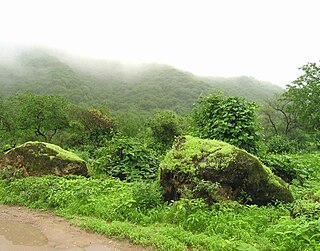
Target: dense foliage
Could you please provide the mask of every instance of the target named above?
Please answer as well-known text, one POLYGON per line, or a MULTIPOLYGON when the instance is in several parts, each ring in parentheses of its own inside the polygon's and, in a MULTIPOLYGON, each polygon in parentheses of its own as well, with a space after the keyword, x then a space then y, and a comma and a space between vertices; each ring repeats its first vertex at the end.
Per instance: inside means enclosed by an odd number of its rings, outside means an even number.
POLYGON ((34 177, 23 179, 0 180, 0 203, 25 205, 34 208, 53 209, 59 214, 69 218, 75 224, 111 236, 122 238, 128 238, 135 243, 154 247, 158 250, 178 251, 185 250, 309 250, 319 250, 320 212, 319 204, 320 196, 319 192, 320 176, 318 165, 320 158, 320 154, 306 154, 302 155, 288 155, 299 167, 301 171, 309 174, 307 178, 291 181, 296 201, 288 205, 280 204, 273 206, 245 206, 234 202, 216 203, 209 207, 201 200, 182 200, 167 204, 162 202, 161 193, 161 188, 157 182, 134 182, 128 183, 113 179, 103 179, 75 177, 58 177, 48 176, 40 178, 34 177))
POLYGON ((273 85, 269 82, 259 81, 252 77, 244 76, 239 77, 228 78, 220 77, 200 77, 203 81, 210 84, 215 87, 215 89, 219 90, 223 90, 224 93, 229 96, 238 96, 243 97, 249 101, 254 101, 260 103, 260 102, 264 103, 265 99, 273 97, 276 94, 280 94, 284 92, 279 86, 273 85))
POLYGON ((295 152, 299 150, 314 149, 319 148, 320 108, 319 100, 320 88, 320 68, 314 63, 308 63, 301 68, 305 73, 299 77, 289 85, 284 93, 268 100, 261 111, 264 118, 262 121, 265 128, 265 134, 270 152, 278 153, 285 152, 295 152))
POLYGON ((22 136, 24 140, 34 138, 44 141, 50 142, 56 133, 67 128, 68 126, 68 110, 69 102, 63 97, 55 95, 38 95, 30 92, 19 93, 8 98, 2 104, 2 125, 1 129, 7 133, 15 143, 19 141, 20 137, 22 136))
POLYGON ((222 79, 217 78, 213 79, 202 78, 169 66, 152 64, 140 66, 131 66, 105 61, 96 61, 89 59, 73 58, 65 56, 53 56, 45 50, 32 50, 27 51, 16 59, 16 64, 0 66, 0 96, 6 97, 14 94, 18 91, 31 91, 38 94, 56 94, 64 96, 73 103, 93 106, 107 100, 108 108, 115 113, 127 114, 133 118, 144 113, 150 115, 156 109, 169 109, 184 115, 191 111, 194 100, 201 94, 208 94, 218 90, 223 90, 228 95, 242 96, 251 100, 260 101, 267 97, 271 97, 274 93, 278 93, 283 91, 280 87, 251 78, 245 77, 222 79))
POLYGON ((84 109, 80 107, 75 106, 71 112, 72 114, 72 121, 70 124, 71 135, 68 144, 74 146, 89 145, 98 146, 102 146, 105 139, 111 139, 113 135, 116 131, 116 127, 114 119, 108 114, 104 114, 101 110, 94 108, 84 109))
POLYGON ((151 130, 151 134, 159 148, 165 150, 171 147, 174 139, 174 137, 179 136, 183 132, 184 122, 182 118, 178 116, 175 112, 169 110, 165 110, 163 111, 157 112, 154 117, 153 117, 147 121, 147 125, 151 130))
MULTIPOLYGON (((168 66, 154 65, 130 68, 115 63, 72 60, 63 56, 59 59, 45 52, 34 51, 18 57, 16 66, 0 66, 0 155, 16 145, 29 140, 49 141, 73 150, 89 163, 90 178, 70 176, 64 177, 30 177, 22 179, 0 179, 0 203, 25 205, 34 208, 51 209, 59 214, 74 220, 74 224, 111 236, 129 238, 132 242, 155 247, 160 250, 319 250, 320 214, 319 127, 319 66, 311 63, 302 67, 304 74, 286 88, 284 93, 272 98, 273 92, 282 92, 281 88, 246 77, 228 79, 220 78, 201 78, 168 66), (183 135, 188 132, 206 138, 214 138, 226 141, 261 156, 261 160, 277 174, 289 183, 295 198, 294 203, 262 206, 240 204, 236 202, 213 203, 209 207, 203 200, 197 199, 163 202, 162 188, 158 180, 159 162, 170 147, 175 136, 183 135), (242 98, 228 95, 245 96, 249 101, 269 98, 261 107, 261 121, 265 130, 260 136, 256 113, 257 105, 242 98), (218 89, 223 89, 227 95, 213 94, 218 89), (188 117, 196 100, 192 118, 188 117), (197 99, 200 94, 205 98, 197 99)), ((0 171, 0 177, 5 178, 12 168, 8 167, 0 171)), ((196 189, 208 189, 207 184, 200 181, 196 189)))
POLYGON ((121 136, 117 136, 108 141, 105 146, 97 149, 93 154, 94 159, 93 166, 97 173, 103 173, 113 177, 117 177, 121 180, 133 181, 134 180, 144 180, 155 179, 157 176, 159 163, 155 152, 145 144, 135 139, 121 136))
MULTIPOLYGON (((306 131, 312 133, 315 137, 319 137, 320 129, 320 103, 319 99, 320 93, 320 65, 313 63, 308 63, 301 68, 304 72, 304 74, 288 85, 288 89, 284 96, 290 101, 289 111, 292 113, 296 113, 299 125, 301 127, 306 131)), ((316 138, 319 140, 320 138, 316 138)))
POLYGON ((111 115, 96 108, 84 108, 71 103, 65 98, 61 96, 48 94, 35 94, 31 92, 19 93, 0 100, 0 140, 3 145, 8 145, 6 149, 29 140, 33 140, 51 142, 68 147, 80 147, 84 145, 99 146, 104 143, 105 139, 110 139, 116 131, 116 123, 111 115))
POLYGON ((197 127, 197 131, 202 138, 216 139, 224 141, 244 149, 250 152, 255 153, 257 149, 258 133, 258 124, 255 115, 255 109, 258 107, 253 103, 245 101, 243 98, 235 97, 224 97, 220 94, 216 94, 205 98, 200 97, 196 103, 193 115, 194 121, 197 127))

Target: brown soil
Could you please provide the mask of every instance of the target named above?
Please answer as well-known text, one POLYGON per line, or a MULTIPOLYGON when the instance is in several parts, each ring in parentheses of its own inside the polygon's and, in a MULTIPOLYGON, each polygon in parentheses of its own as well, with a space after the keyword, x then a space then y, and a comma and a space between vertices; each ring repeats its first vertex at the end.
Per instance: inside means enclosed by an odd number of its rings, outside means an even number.
POLYGON ((52 213, 35 210, 31 210, 23 207, 0 205, 0 250, 13 251, 32 251, 52 251, 56 250, 63 251, 65 250, 70 251, 143 251, 152 250, 131 244, 127 241, 120 241, 112 239, 72 226, 63 218, 57 216, 52 213))

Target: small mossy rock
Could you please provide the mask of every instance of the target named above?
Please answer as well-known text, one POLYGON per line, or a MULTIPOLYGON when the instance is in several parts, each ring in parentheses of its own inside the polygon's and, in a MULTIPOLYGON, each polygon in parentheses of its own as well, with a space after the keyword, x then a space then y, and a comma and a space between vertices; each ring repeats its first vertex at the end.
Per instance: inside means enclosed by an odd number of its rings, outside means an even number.
POLYGON ((228 200, 236 200, 243 203, 263 205, 277 201, 288 202, 293 202, 293 195, 289 189, 289 185, 279 177, 273 174, 271 170, 264 165, 257 157, 243 150, 222 141, 202 139, 189 136, 181 136, 176 139, 171 150, 169 151, 160 165, 161 173, 161 183, 164 189, 164 196, 167 201, 179 199, 183 197, 190 198, 203 198, 210 204, 217 201, 228 200))
POLYGON ((56 145, 43 142, 27 142, 5 153, 0 160, 0 171, 5 172, 7 177, 14 176, 20 176, 24 177, 31 176, 40 176, 52 174, 55 175, 62 176, 70 174, 87 176, 88 174, 85 161, 73 153, 65 150, 56 145))

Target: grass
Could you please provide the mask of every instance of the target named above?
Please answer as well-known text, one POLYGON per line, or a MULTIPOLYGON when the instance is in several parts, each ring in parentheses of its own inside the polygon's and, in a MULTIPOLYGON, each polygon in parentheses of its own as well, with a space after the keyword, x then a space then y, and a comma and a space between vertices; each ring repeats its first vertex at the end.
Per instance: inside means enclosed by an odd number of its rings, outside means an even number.
POLYGON ((89 178, 72 176, 64 177, 47 176, 18 179, 0 180, 0 203, 16 205, 22 205, 32 208, 50 209, 67 218, 74 224, 103 234, 121 239, 125 238, 136 244, 151 246, 158 250, 280 250, 320 250, 320 171, 318 167, 320 160, 320 153, 290 156, 300 169, 309 175, 302 181, 294 180, 291 187, 294 193, 295 199, 294 203, 263 206, 259 207, 255 205, 242 205, 236 202, 227 202, 214 204, 209 207, 200 199, 186 199, 170 203, 163 203, 161 195, 161 188, 158 182, 138 182, 126 183, 115 179, 89 178))

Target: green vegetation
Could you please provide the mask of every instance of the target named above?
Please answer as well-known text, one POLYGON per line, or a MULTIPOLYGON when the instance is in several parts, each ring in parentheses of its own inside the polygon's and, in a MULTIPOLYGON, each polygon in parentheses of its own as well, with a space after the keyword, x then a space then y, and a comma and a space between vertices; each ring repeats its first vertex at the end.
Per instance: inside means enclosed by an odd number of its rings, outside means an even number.
POLYGON ((310 178, 303 180, 303 184, 297 181, 293 181, 292 188, 296 199, 294 203, 263 206, 259 207, 255 205, 247 206, 234 202, 216 203, 209 207, 201 199, 189 200, 181 200, 167 204, 162 202, 161 189, 158 182, 122 182, 118 180, 108 178, 58 177, 48 176, 39 178, 31 177, 23 179, 0 180, 0 203, 24 205, 29 207, 55 210, 55 212, 68 218, 75 224, 107 235, 119 238, 129 238, 132 242, 155 247, 159 250, 291 250, 319 250, 319 224, 320 174, 318 166, 320 154, 305 154, 303 155, 290 155, 291 158, 310 174, 310 178))
POLYGON ((113 118, 107 113, 95 108, 85 108, 71 103, 61 96, 44 94, 44 95, 27 92, 16 94, 7 98, 2 99, 0 104, 2 108, 0 118, 0 138, 2 142, 9 145, 7 149, 20 143, 27 141, 46 141, 70 147, 79 147, 79 145, 86 145, 101 146, 106 138, 109 140, 116 131, 116 126, 113 118))
POLYGON ((264 102, 266 98, 270 98, 274 96, 272 95, 283 93, 284 90, 278 86, 271 84, 270 82, 260 81, 252 77, 242 76, 238 77, 229 78, 219 77, 201 77, 200 79, 207 83, 211 85, 217 90, 222 90, 226 95, 231 96, 239 96, 244 98, 249 101, 254 101, 258 103, 264 102))
MULTIPOLYGON (((17 148, 21 148, 27 146, 39 146, 43 143, 46 148, 53 150, 52 155, 47 155, 51 158, 58 157, 61 159, 65 159, 77 161, 84 161, 80 157, 73 153, 74 152, 67 151, 56 145, 45 142, 38 142, 30 141, 16 147, 17 148)), ((38 151, 42 153, 42 150, 38 151)))
POLYGON ((193 113, 193 117, 197 128, 197 132, 201 138, 205 138, 222 140, 246 150, 252 153, 257 153, 258 129, 258 124, 255 115, 255 109, 258 107, 253 103, 245 101, 243 98, 233 97, 224 97, 220 94, 216 95, 212 95, 204 98, 200 97, 197 102, 193 113))
POLYGON ((178 116, 175 112, 169 110, 165 110, 156 113, 155 116, 147 121, 147 126, 151 129, 151 133, 154 140, 160 150, 162 149, 166 150, 171 147, 175 137, 181 135, 183 131, 186 131, 186 128, 183 127, 186 123, 183 118, 178 116))
POLYGON ((105 138, 111 139, 113 135, 117 130, 114 119, 106 112, 105 113, 98 109, 94 108, 85 109, 80 107, 75 106, 71 112, 71 119, 70 128, 71 134, 67 144, 75 146, 83 145, 87 145, 102 146, 105 138))
POLYGON ((268 100, 266 104, 261 111, 264 117, 263 123, 266 129, 265 131, 267 143, 269 146, 269 152, 278 153, 296 152, 300 149, 306 149, 311 150, 319 149, 320 107, 319 101, 320 87, 320 67, 313 63, 309 63, 300 68, 304 73, 289 85, 287 85, 287 90, 283 94, 268 100))
POLYGON ((121 180, 125 180, 129 181, 145 179, 145 180, 154 179, 157 177, 159 162, 155 152, 144 143, 127 137, 120 136, 116 136, 105 145, 107 146, 101 147, 94 151, 92 157, 95 159, 92 164, 95 172, 99 174, 106 174, 110 176, 119 178, 121 180))
POLYGON ((54 94, 64 96, 73 103, 92 106, 103 103, 114 113, 124 115, 131 119, 142 116, 146 118, 156 110, 172 110, 179 114, 184 115, 192 110, 192 105, 199 95, 207 95, 217 90, 222 90, 228 95, 241 96, 253 101, 262 101, 268 97, 272 97, 274 93, 284 92, 281 88, 271 84, 259 81, 253 78, 244 77, 225 79, 217 79, 202 78, 169 66, 152 64, 133 67, 105 61, 96 61, 88 59, 72 58, 65 56, 53 56, 43 50, 34 50, 25 53, 16 59, 16 67, 0 66, 0 81, 1 97, 7 97, 13 95, 17 92, 31 91, 38 94, 54 94))
POLYGON ((75 103, 85 103, 92 102, 96 96, 96 98, 100 97, 99 92, 95 92, 91 86, 90 88, 90 78, 77 73, 68 65, 60 61, 57 57, 49 55, 49 53, 43 50, 29 50, 31 51, 26 51, 17 58, 15 65, 7 66, 0 67, 0 82, 1 92, 0 96, 7 97, 16 94, 16 92, 21 92, 30 91, 39 94, 54 94, 63 96, 75 103))
POLYGON ((55 95, 39 95, 28 92, 23 93, 19 93, 6 99, 2 104, 4 112, 3 111, 2 122, 3 126, 1 129, 6 132, 6 136, 11 135, 15 144, 16 144, 21 135, 25 135, 24 140, 39 138, 43 141, 48 141, 50 142, 55 135, 68 127, 68 110, 69 102, 63 97, 55 95))
POLYGON ((320 103, 319 99, 320 91, 320 65, 318 66, 314 63, 308 63, 301 68, 305 73, 297 79, 290 85, 288 85, 288 91, 283 95, 290 101, 289 112, 297 114, 297 122, 299 127, 305 131, 310 134, 315 138, 315 142, 319 143, 320 135, 319 128, 320 122, 320 103))
MULTIPOLYGON (((72 176, 61 177, 51 176, 20 178, 19 172, 14 178, 8 178, 14 170, 13 166, 5 166, 0 172, 0 191, 0 203, 24 205, 33 208, 48 209, 66 217, 74 224, 117 238, 128 238, 133 242, 164 250, 319 250, 320 232, 319 109, 319 66, 310 63, 303 67, 304 74, 284 90, 248 77, 231 78, 202 78, 164 65, 147 65, 143 67, 129 67, 115 63, 74 59, 63 56, 55 57, 44 51, 32 51, 18 57, 16 66, 0 66, 0 156, 18 145, 33 141, 47 141, 46 145, 56 144, 75 153, 87 162, 91 178, 72 176), (231 153, 235 146, 223 147, 228 142, 240 147, 237 151, 243 153, 247 151, 255 154, 277 175, 289 183, 295 200, 286 204, 274 200, 272 205, 259 206, 252 203, 252 197, 238 190, 241 204, 237 202, 196 199, 187 196, 176 201, 164 201, 164 188, 160 182, 160 162, 172 170, 181 164, 181 172, 198 172, 187 163, 200 160, 199 166, 203 168, 208 161, 222 169, 235 161, 231 153), (182 155, 170 149, 175 138, 182 139, 185 134, 192 144, 182 155), (194 136, 222 140, 214 143, 199 144, 194 136), (214 147, 220 148, 209 156, 202 152, 214 147), (217 94, 217 90, 223 91, 225 95, 217 94), (195 159, 186 159, 187 154, 195 159)), ((200 178, 192 191, 196 193, 206 192, 214 194, 219 185, 200 178)), ((275 186, 279 181, 268 169, 264 169, 275 186)), ((241 159, 241 167, 246 166, 248 159, 241 159)), ((249 158, 260 162, 255 156, 248 154, 249 158)))
POLYGON ((167 201, 183 198, 203 198, 209 205, 215 202, 230 200, 234 200, 239 201, 245 204, 252 204, 265 205, 276 201, 287 202, 293 202, 293 197, 286 183, 278 177, 273 174, 270 169, 262 164, 259 159, 243 150, 222 141, 204 139, 188 136, 181 136, 175 141, 171 151, 168 152, 160 165, 161 171, 161 177, 160 181, 164 189, 164 196, 167 201))

